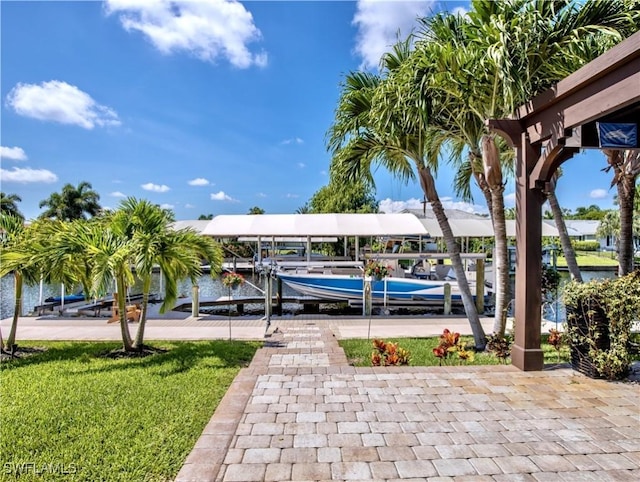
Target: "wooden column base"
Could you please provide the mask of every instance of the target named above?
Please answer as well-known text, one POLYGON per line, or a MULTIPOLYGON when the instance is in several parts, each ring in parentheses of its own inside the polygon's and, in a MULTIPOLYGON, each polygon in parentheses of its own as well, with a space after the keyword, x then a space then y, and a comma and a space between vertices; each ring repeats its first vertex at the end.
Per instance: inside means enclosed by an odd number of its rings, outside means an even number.
POLYGON ((542 349, 538 349, 532 348, 528 349, 515 345, 513 345, 511 349, 511 355, 512 365, 523 371, 541 371, 544 366, 544 358, 542 349))

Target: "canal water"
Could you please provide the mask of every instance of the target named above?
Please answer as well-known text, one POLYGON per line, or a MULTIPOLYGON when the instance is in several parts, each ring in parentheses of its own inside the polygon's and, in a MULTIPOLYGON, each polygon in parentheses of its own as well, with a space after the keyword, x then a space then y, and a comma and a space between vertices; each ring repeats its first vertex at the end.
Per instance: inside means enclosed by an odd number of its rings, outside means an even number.
MULTIPOLYGON (((0 281, 0 320, 13 316, 14 302, 14 276, 5 276, 0 281)), ((219 278, 212 278, 209 274, 201 276, 198 280, 201 298, 216 298, 228 295, 228 289, 224 286, 219 278)), ((264 289, 264 279, 257 275, 253 277, 249 273, 246 277, 248 282, 239 287, 233 295, 240 296, 260 297, 264 294, 253 285, 264 289)), ((40 285, 23 287, 23 315, 34 311, 34 307, 40 304, 40 285)), ((564 322, 564 309, 561 303, 554 299, 544 305, 544 317, 551 321, 564 322)), ((583 271, 582 274, 585 281, 603 278, 612 278, 616 276, 616 271, 583 271)), ((42 300, 61 295, 61 285, 54 285, 42 284, 42 300)), ((190 280, 183 280, 179 285, 178 293, 183 297, 191 297, 192 289, 190 280)), ((156 293, 162 296, 160 274, 154 274, 152 281, 151 293, 156 293)), ((295 296, 296 292, 283 285, 283 296, 295 296)), ((141 285, 136 285, 131 288, 130 293, 134 294, 141 293, 141 285)), ((569 278, 567 272, 561 271, 561 284, 566 282, 569 278)), ((65 287, 66 294, 78 292, 80 287, 73 288, 65 287)), ((252 310, 264 309, 262 305, 252 306, 248 305, 247 310, 252 310)))

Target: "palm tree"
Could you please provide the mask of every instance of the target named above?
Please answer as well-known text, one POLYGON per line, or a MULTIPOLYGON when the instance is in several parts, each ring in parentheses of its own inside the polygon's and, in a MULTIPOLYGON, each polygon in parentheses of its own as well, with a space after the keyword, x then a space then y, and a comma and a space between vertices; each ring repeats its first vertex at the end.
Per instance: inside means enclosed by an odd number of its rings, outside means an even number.
POLYGON ((25 228, 24 220, 20 217, 0 212, 0 278, 13 272, 14 280, 14 292, 15 300, 13 317, 9 335, 2 346, 2 337, 0 333, 0 347, 11 350, 15 342, 19 317, 22 315, 22 302, 23 284, 34 285, 40 281, 41 268, 36 259, 40 246, 36 235, 37 227, 33 224, 25 228))
POLYGON ((582 283, 583 279, 576 258, 574 249, 570 239, 564 218, 563 213, 555 193, 556 184, 562 173, 560 167, 554 174, 549 185, 550 188, 545 193, 553 215, 559 235, 564 255, 567 262, 567 266, 572 280, 582 283))
POLYGON ((92 189, 92 185, 88 182, 84 181, 79 183, 77 188, 70 184, 66 184, 60 193, 52 193, 49 198, 40 202, 39 208, 48 208, 41 214, 40 218, 51 218, 68 221, 79 219, 86 219, 85 213, 92 217, 98 215, 102 209, 98 202, 100 197, 98 193, 92 189))
POLYGON ((618 271, 619 276, 623 276, 633 271, 634 262, 633 229, 634 200, 637 188, 635 184, 640 172, 640 152, 629 150, 617 150, 605 149, 604 152, 607 158, 608 166, 605 170, 613 170, 614 175, 611 186, 617 186, 619 210, 618 255, 619 266, 618 271))
POLYGON ((24 219, 24 217, 17 207, 17 203, 22 201, 21 197, 16 194, 5 194, 4 192, 0 192, 0 213, 11 215, 20 218, 24 219))
POLYGON ((143 295, 142 306, 142 314, 133 347, 139 350, 143 348, 153 268, 158 265, 166 281, 165 296, 160 310, 161 314, 173 307, 178 296, 177 285, 179 280, 189 277, 194 285, 201 274, 202 259, 210 263, 212 276, 219 274, 222 264, 222 251, 218 244, 210 238, 202 236, 189 228, 175 231, 170 228, 173 219, 170 213, 147 201, 128 197, 111 218, 111 225, 115 232, 132 242, 132 259, 137 277, 141 279, 143 295))
POLYGON ((374 181, 371 170, 373 164, 380 164, 404 183, 418 178, 426 198, 431 204, 442 231, 461 293, 465 310, 473 332, 476 349, 483 350, 486 344, 486 338, 472 296, 460 255, 460 249, 455 239, 436 189, 432 169, 437 169, 438 149, 427 131, 424 119, 425 112, 419 111, 414 104, 415 96, 399 91, 397 82, 406 82, 399 69, 410 53, 410 39, 394 46, 394 52, 383 57, 385 78, 365 72, 350 73, 346 78, 336 113, 336 118, 328 134, 328 145, 333 154, 331 169, 333 175, 354 181, 364 179, 374 187, 374 181), (394 96, 400 92, 405 95, 394 96))
POLYGON ((495 332, 503 334, 506 320, 506 299, 503 294, 508 284, 506 237, 504 206, 504 152, 496 142, 495 136, 484 128, 486 119, 507 117, 520 105, 589 61, 637 29, 638 8, 630 2, 593 0, 580 5, 570 1, 548 2, 533 2, 525 0, 494 2, 474 0, 468 16, 459 17, 443 14, 424 21, 425 27, 416 44, 417 70, 414 86, 427 97, 441 100, 438 126, 453 145, 452 152, 459 155, 463 152, 460 143, 465 142, 469 158, 461 167, 460 180, 475 178, 484 194, 491 213, 496 235, 496 269, 498 273, 495 332))

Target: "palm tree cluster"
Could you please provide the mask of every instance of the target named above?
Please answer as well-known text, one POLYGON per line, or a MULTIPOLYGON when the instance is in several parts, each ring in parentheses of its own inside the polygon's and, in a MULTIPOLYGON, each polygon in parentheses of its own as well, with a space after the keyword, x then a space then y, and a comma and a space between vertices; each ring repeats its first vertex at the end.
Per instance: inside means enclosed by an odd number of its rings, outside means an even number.
POLYGON ((0 213, 0 230, 3 234, 0 255, 0 277, 13 273, 15 280, 15 308, 12 326, 4 346, 9 348, 15 343, 16 329, 22 306, 22 284, 34 285, 42 280, 49 283, 63 283, 68 286, 82 285, 86 297, 98 298, 112 291, 115 283, 117 293, 126 293, 137 279, 142 283, 142 313, 135 341, 131 336, 126 318, 125 296, 116 296, 124 351, 141 350, 144 345, 144 337, 153 269, 159 268, 166 281, 164 299, 160 309, 161 313, 173 307, 178 296, 178 282, 189 278, 194 284, 202 272, 203 260, 211 265, 211 275, 215 276, 220 273, 222 262, 222 250, 216 242, 189 228, 175 230, 171 227, 174 220, 171 213, 145 200, 127 197, 115 211, 106 213, 88 220, 78 219, 71 221, 38 219, 26 227, 22 219, 10 214, 0 213))
POLYGON ((497 284, 494 332, 502 336, 505 330, 508 301, 508 260, 504 200, 505 179, 513 172, 514 152, 486 128, 486 120, 509 117, 515 109, 635 32, 640 24, 640 3, 636 0, 537 1, 525 0, 473 0, 466 16, 443 13, 421 20, 421 29, 395 45, 381 60, 379 73, 358 71, 349 73, 344 80, 333 123, 327 134, 327 145, 332 154, 331 175, 352 180, 364 179, 373 184, 372 168, 376 165, 384 167, 403 182, 418 181, 440 225, 458 282, 477 348, 483 348, 486 342, 463 267, 459 249, 439 198, 435 182, 442 158, 447 159, 457 173, 454 187, 463 200, 471 200, 471 183, 475 182, 485 197, 494 224, 496 255, 494 262, 497 284))

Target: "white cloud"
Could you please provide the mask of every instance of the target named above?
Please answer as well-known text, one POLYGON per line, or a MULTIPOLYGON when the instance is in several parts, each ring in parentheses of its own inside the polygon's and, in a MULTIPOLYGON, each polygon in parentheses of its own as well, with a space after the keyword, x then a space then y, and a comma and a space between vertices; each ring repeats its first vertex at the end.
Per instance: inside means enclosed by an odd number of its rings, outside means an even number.
POLYGON ((268 196, 264 193, 260 192, 256 194, 256 196, 261 198, 265 198, 268 196))
POLYGON ((453 9, 451 12, 454 15, 466 16, 467 15, 469 11, 465 8, 460 6, 453 9))
MULTIPOLYGON (((405 201, 396 201, 389 198, 379 201, 379 211, 386 213, 397 213, 406 209, 421 210, 423 209, 422 199, 412 198, 405 201)), ((442 205, 446 209, 454 209, 466 212, 480 214, 488 214, 486 207, 476 205, 465 202, 458 201, 454 201, 450 198, 441 198, 442 205)), ((427 209, 429 209, 429 205, 427 205, 427 209)))
POLYGON ((119 198, 123 198, 127 196, 123 193, 119 191, 115 191, 110 193, 110 196, 119 198))
POLYGON ((304 140, 300 138, 296 137, 297 138, 292 138, 283 140, 281 143, 283 145, 297 144, 299 145, 304 143, 304 140))
POLYGON ((361 69, 368 69, 377 67, 384 52, 389 51, 391 46, 398 41, 398 31, 401 39, 406 38, 417 25, 416 18, 428 16, 436 0, 392 1, 358 0, 355 15, 352 21, 357 27, 355 52, 362 58, 361 69))
POLYGON ((170 189, 168 186, 164 185, 159 185, 152 183, 148 183, 141 185, 142 189, 149 191, 155 192, 162 193, 169 191, 170 189))
POLYGON ((321 170, 320 173, 320 175, 324 176, 328 176, 326 175, 328 174, 326 170, 321 170))
POLYGON ((61 81, 55 80, 38 84, 25 84, 19 83, 7 94, 7 105, 15 110, 18 114, 40 120, 76 125, 86 129, 92 129, 96 126, 118 126, 120 122, 115 111, 108 107, 99 104, 88 94, 74 86, 61 81))
POLYGON ((287 198, 294 199, 299 197, 299 195, 291 193, 288 193, 284 196, 287 198))
POLYGON ((12 147, 0 146, 0 158, 4 158, 18 161, 22 161, 27 160, 26 154, 22 148, 18 147, 12 147))
POLYGON ((186 203, 184 207, 188 209, 192 209, 196 207, 195 205, 188 203, 186 203))
POLYGON ((607 190, 603 189, 595 189, 590 192, 590 198, 595 199, 602 199, 607 198, 608 194, 607 190))
POLYGON ((233 0, 201 1, 179 0, 170 1, 125 0, 108 0, 105 5, 106 12, 110 14, 117 13, 124 28, 128 31, 139 31, 161 52, 166 55, 176 52, 184 51, 203 61, 213 62, 220 58, 226 58, 234 67, 247 68, 253 65, 264 67, 267 63, 267 56, 266 52, 252 53, 247 45, 261 39, 261 32, 254 24, 252 15, 241 2, 233 0))
POLYGON ((304 168, 307 166, 302 162, 298 162, 297 165, 298 168, 304 168))
POLYGON ((206 186, 210 184, 210 183, 207 179, 203 178, 196 178, 189 181, 188 182, 189 185, 194 186, 206 186))
POLYGON ((511 193, 504 196, 505 207, 514 207, 516 203, 516 196, 515 192, 511 193))
POLYGON ((160 205, 160 208, 165 209, 172 210, 175 206, 172 204, 166 203, 164 203, 160 205))
POLYGON ((228 195, 223 191, 219 191, 218 193, 211 193, 210 196, 211 200, 218 201, 235 201, 232 197, 228 195))
POLYGON ((0 169, 0 180, 3 182, 32 183, 55 183, 58 179, 57 175, 48 170, 44 169, 18 168, 14 167, 13 170, 0 169))

